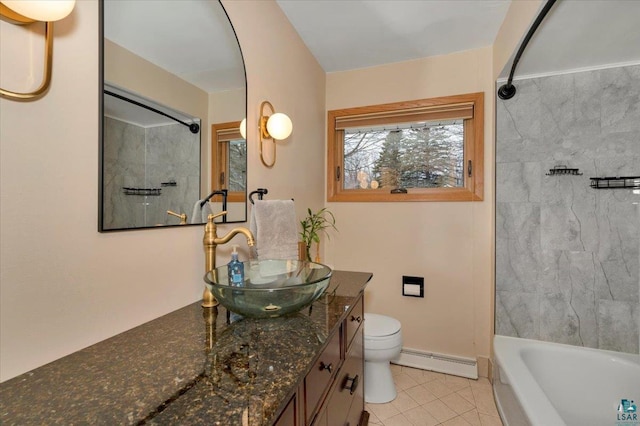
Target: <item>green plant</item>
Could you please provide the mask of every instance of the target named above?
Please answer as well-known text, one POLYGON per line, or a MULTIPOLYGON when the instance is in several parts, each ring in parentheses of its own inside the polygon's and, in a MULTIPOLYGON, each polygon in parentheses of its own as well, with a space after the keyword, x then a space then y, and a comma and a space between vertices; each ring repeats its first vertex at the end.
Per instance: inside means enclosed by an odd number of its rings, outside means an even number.
POLYGON ((305 245, 306 255, 307 260, 311 262, 310 250, 313 242, 320 244, 320 233, 324 233, 329 238, 327 228, 332 228, 337 231, 338 231, 335 225, 335 218, 332 212, 325 207, 314 214, 309 207, 307 216, 300 222, 302 230, 301 230, 300 235, 305 245))

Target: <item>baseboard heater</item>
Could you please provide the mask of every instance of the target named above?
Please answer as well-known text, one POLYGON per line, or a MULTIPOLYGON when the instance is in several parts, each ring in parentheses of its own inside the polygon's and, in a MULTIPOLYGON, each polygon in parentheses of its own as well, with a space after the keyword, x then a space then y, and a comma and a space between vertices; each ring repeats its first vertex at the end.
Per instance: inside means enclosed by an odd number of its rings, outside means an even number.
POLYGON ((478 379, 478 374, 477 361, 473 359, 448 355, 426 352, 407 348, 403 348, 399 356, 391 361, 394 364, 415 368, 459 376, 474 379, 478 379))

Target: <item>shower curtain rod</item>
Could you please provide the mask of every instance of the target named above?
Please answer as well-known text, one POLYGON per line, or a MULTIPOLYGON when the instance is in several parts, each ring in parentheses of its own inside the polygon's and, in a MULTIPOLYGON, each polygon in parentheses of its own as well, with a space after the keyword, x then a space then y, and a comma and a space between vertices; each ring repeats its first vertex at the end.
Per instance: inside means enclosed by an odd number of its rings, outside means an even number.
POLYGON ((146 109, 171 119, 185 126, 187 126, 192 133, 196 134, 200 131, 200 126, 196 123, 189 124, 159 110, 126 97, 116 93, 110 91, 105 89, 104 93, 146 109))
POLYGON ((540 24, 556 1, 557 0, 548 0, 526 35, 514 59, 507 83, 503 85, 499 88, 497 93, 499 98, 504 100, 512 98, 516 92, 516 87, 512 85, 513 76, 517 65, 524 50, 540 24))

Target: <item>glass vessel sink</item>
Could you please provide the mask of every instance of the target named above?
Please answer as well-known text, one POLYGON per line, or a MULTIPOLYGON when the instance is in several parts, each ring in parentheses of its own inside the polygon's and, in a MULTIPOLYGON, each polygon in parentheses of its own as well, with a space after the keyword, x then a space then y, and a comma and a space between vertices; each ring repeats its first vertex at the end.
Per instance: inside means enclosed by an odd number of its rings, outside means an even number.
POLYGON ((234 286, 230 284, 227 265, 220 266, 206 274, 204 278, 206 284, 218 301, 229 310, 246 317, 257 318, 266 318, 277 317, 296 312, 309 305, 323 294, 328 286, 332 271, 325 265, 313 262, 294 260, 252 260, 244 262, 244 286, 234 286))

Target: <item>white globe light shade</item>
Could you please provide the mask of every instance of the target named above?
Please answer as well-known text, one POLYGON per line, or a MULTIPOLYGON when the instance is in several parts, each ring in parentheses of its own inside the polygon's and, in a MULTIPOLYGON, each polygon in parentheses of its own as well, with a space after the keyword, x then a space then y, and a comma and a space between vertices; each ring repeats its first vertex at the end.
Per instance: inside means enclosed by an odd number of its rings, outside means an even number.
POLYGON ((281 140, 285 139, 291 135, 292 131, 292 122, 290 118, 285 114, 281 113, 275 113, 268 118, 267 125, 267 131, 273 138, 277 140, 281 140))
POLYGON ((25 17, 38 21, 45 21, 50 22, 62 19, 69 15, 73 9, 75 4, 75 0, 1 0, 3 4, 15 12, 25 17))
POLYGON ((246 140, 246 118, 244 118, 241 122, 239 128, 240 133, 244 140, 245 138, 246 140))

